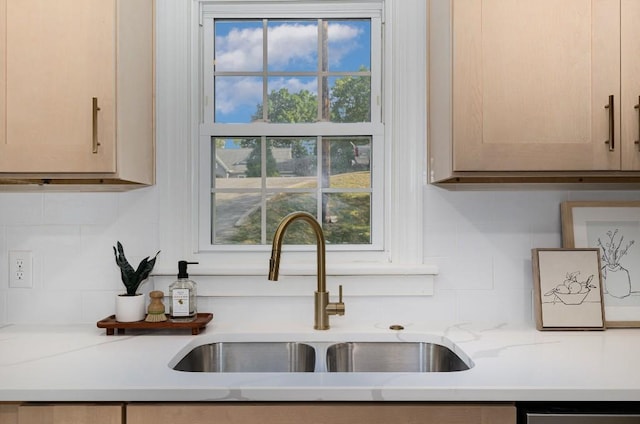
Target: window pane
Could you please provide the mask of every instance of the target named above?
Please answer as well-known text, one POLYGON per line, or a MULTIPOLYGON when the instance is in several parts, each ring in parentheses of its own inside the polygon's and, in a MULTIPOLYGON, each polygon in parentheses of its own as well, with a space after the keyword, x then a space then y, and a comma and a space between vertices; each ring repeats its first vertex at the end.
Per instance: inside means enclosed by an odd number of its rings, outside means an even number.
MULTIPOLYGON (((292 77, 288 78, 280 77, 275 77, 268 80, 268 120, 272 123, 305 123, 316 122, 318 119, 317 78, 313 77, 292 77)), ((262 107, 258 105, 258 110, 261 114, 262 107)))
POLYGON ((215 160, 215 188, 222 189, 259 188, 261 185, 261 172, 262 168, 261 155, 261 143, 259 139, 253 138, 217 138, 214 142, 213 149, 215 160))
POLYGON ((325 203, 323 225, 326 240, 328 244, 366 244, 371 243, 371 233, 370 229, 371 219, 371 195, 367 193, 328 193, 323 195, 323 199, 325 203))
POLYGON ((317 20, 300 20, 296 21, 270 20, 268 24, 267 46, 268 68, 269 72, 316 72, 318 60, 318 37, 317 20))
POLYGON ((213 226, 214 232, 212 244, 261 244, 261 238, 260 214, 261 196, 261 192, 256 192, 252 193, 217 193, 212 196, 213 226))
POLYGON ((215 112, 214 121, 217 123, 249 123, 258 120, 262 120, 262 108, 256 106, 262 103, 262 79, 258 77, 238 76, 223 76, 214 78, 215 90, 215 112))
POLYGON ((308 189, 317 187, 317 157, 316 138, 298 138, 284 137, 282 138, 271 138, 267 140, 267 166, 275 167, 275 172, 269 173, 269 177, 273 177, 267 180, 267 187, 272 188, 279 188, 283 187, 308 189))
MULTIPOLYGON (((273 239, 273 235, 278 225, 283 218, 290 213, 297 211, 305 211, 315 216, 317 209, 317 203, 316 196, 312 194, 302 193, 278 193, 271 196, 267 201, 267 242, 272 243, 273 239)), ((314 234, 307 223, 301 222, 294 222, 287 228, 287 232, 284 239, 284 243, 289 244, 315 244, 316 242, 314 234)))
POLYGON ((325 159, 323 163, 323 187, 338 188, 360 188, 365 189, 371 187, 370 174, 370 137, 365 137, 341 138, 334 137, 330 138, 323 138, 323 156, 325 159))
POLYGON ((328 48, 329 52, 328 56, 329 68, 330 72, 352 72, 359 71, 363 69, 371 70, 371 20, 333 20, 328 22, 328 48))
POLYGON ((356 76, 331 77, 329 82, 330 86, 331 122, 351 123, 360 122, 371 122, 371 78, 368 76, 356 76))
POLYGON ((214 20, 215 39, 214 50, 214 68, 216 72, 242 71, 247 72, 258 72, 262 71, 263 59, 263 25, 262 20, 214 20))

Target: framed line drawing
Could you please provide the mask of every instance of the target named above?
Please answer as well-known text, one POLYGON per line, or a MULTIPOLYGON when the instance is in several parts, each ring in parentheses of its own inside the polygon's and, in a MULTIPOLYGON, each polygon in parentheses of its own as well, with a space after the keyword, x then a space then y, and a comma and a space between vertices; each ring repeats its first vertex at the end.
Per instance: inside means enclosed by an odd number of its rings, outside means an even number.
POLYGON ((600 253, 603 299, 607 327, 640 327, 640 201, 616 202, 564 202, 561 206, 562 230, 562 243, 564 248, 598 248, 600 253))
POLYGON ((602 299, 602 292, 599 249, 592 248, 578 249, 541 249, 532 249, 532 256, 534 291, 534 308, 536 316, 536 329, 541 330, 605 330, 604 306, 602 299))

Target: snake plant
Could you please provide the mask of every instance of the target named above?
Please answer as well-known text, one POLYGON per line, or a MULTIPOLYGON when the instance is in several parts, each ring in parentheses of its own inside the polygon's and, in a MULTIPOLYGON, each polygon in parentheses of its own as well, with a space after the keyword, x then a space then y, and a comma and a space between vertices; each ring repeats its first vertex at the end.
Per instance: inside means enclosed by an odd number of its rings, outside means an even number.
POLYGON ((147 279, 155 264, 157 256, 160 252, 159 250, 151 260, 148 256, 141 261, 136 270, 131 266, 126 258, 122 244, 118 240, 117 244, 117 248, 113 246, 116 263, 120 269, 122 281, 126 288, 126 296, 135 296, 138 288, 143 281, 147 279))

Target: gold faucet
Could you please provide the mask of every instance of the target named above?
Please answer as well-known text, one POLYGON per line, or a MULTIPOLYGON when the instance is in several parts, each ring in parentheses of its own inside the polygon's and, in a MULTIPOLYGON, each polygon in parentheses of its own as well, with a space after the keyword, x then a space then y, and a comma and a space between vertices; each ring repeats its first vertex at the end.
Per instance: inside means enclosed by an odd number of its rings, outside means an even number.
POLYGON ((310 224, 315 234, 317 243, 317 290, 314 295, 315 301, 315 318, 314 329, 319 330, 326 330, 330 328, 329 321, 329 315, 344 315, 345 311, 345 306, 342 300, 342 285, 339 286, 339 302, 329 302, 329 293, 326 291, 325 240, 322 228, 316 219, 310 213, 300 211, 294 212, 284 217, 276 229, 273 240, 268 279, 272 281, 278 281, 280 257, 282 244, 285 232, 288 226, 293 222, 300 219, 310 224))

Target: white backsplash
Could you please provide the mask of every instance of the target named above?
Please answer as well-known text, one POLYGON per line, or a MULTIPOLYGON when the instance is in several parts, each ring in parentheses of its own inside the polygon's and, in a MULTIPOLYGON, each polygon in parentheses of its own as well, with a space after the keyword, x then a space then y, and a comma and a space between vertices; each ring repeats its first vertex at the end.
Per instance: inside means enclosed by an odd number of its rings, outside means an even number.
MULTIPOLYGON (((434 296, 377 296, 347 297, 347 316, 331 318, 335 326, 364 321, 410 324, 421 320, 474 321, 481 320, 533 324, 530 249, 534 247, 559 247, 561 242, 559 203, 566 200, 639 200, 640 194, 635 191, 448 191, 428 185, 425 189, 425 261, 439 266, 434 296)), ((114 294, 122 291, 118 271, 113 261, 112 246, 120 239, 129 251, 150 254, 161 248, 158 235, 160 203, 157 186, 123 193, 34 194, 0 193, 0 323, 67 323, 94 322, 114 313, 114 294), (9 288, 8 277, 8 249, 33 251, 33 288, 9 288)), ((199 298, 199 310, 214 312, 217 320, 271 319, 278 321, 312 319, 312 290, 307 296, 267 297, 208 296, 199 298)), ((131 256, 131 262, 138 262, 142 257, 131 256)))

